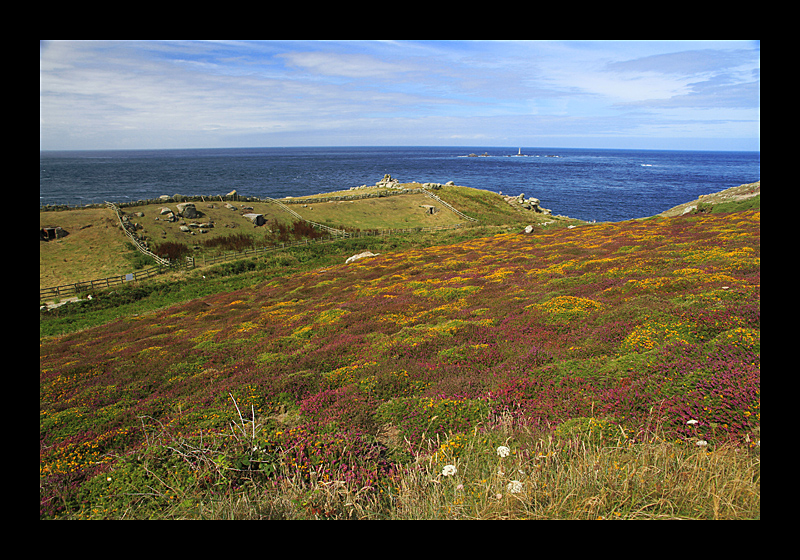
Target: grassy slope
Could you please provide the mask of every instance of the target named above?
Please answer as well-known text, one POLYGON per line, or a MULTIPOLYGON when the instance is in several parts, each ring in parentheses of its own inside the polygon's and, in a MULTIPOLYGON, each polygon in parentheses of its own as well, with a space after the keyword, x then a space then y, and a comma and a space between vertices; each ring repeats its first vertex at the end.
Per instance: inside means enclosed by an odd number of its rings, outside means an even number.
POLYGON ((760 208, 760 181, 733 187, 719 192, 703 195, 698 199, 678 205, 659 214, 665 217, 679 216, 686 211, 696 211, 699 207, 702 211, 719 212, 730 212, 760 208))
MULTIPOLYGON (((187 502, 173 515, 194 517, 217 483, 233 494, 288 474, 305 501, 324 488, 314 481, 325 476, 389 492, 390 473, 433 441, 450 442, 440 451, 460 449, 460 436, 496 417, 543 432, 527 440, 518 432, 515 452, 531 454, 549 429, 571 419, 591 435, 595 421, 632 441, 706 441, 721 454, 727 442, 755 442, 760 428, 760 212, 600 224, 529 236, 513 233, 385 254, 350 265, 334 265, 255 283, 237 291, 213 294, 145 316, 120 319, 101 327, 40 342, 40 464, 42 512, 84 516, 115 517, 114 507, 131 506, 149 516, 179 495, 187 502), (233 423, 244 430, 231 440, 208 454, 197 450, 199 430, 224 430, 233 423), (132 488, 163 479, 171 464, 179 475, 150 501, 122 498, 132 488), (253 426, 240 418, 254 412, 258 435, 244 437, 253 426), (140 451, 155 440, 172 446, 140 451), (133 453, 119 462, 110 458, 121 452, 133 453), (180 484, 183 492, 165 490, 180 484)), ((452 189, 438 194, 466 212, 480 212, 488 194, 452 189)), ((619 511, 619 498, 589 509, 592 515, 619 511)), ((530 505, 545 497, 536 493, 525 514, 544 515, 530 505)), ((375 507, 389 517, 397 503, 375 507)), ((674 485, 676 481, 657 479, 652 487, 674 485)), ((691 516, 694 501, 677 516, 691 516)), ((736 517, 737 501, 724 515, 736 517)), ((568 517, 562 508, 549 515, 568 517)))
POLYGON ((448 226, 463 222, 456 214, 444 208, 432 215, 425 212, 421 205, 436 205, 436 202, 422 194, 409 194, 388 197, 346 201, 332 201, 316 204, 292 205, 292 209, 306 219, 332 226, 345 225, 349 227, 362 229, 405 228, 448 226))
MULTIPOLYGON (((40 212, 40 226, 61 226, 71 234, 60 240, 40 244, 40 287, 48 287, 125 274, 134 270, 131 257, 135 255, 127 244, 127 239, 117 226, 118 222, 112 211, 105 208, 81 208, 54 212, 40 212)), ((289 224, 295 218, 274 204, 265 202, 234 203, 238 210, 229 210, 222 201, 210 199, 194 203, 203 216, 194 220, 183 220, 171 223, 161 219, 160 208, 166 207, 176 210, 175 202, 123 208, 133 221, 141 225, 140 234, 154 245, 166 242, 176 242, 195 247, 199 241, 235 234, 245 234, 253 237, 257 245, 271 245, 270 230, 276 223, 289 224), (201 234, 192 235, 179 231, 182 222, 213 223, 214 227, 201 234), (241 215, 246 212, 262 213, 267 221, 266 226, 256 227, 241 215), (142 212, 143 217, 132 216, 136 212, 142 212), (242 206, 250 206, 253 210, 243 210, 242 206)), ((423 194, 413 194, 352 201, 313 203, 317 197, 306 197, 310 204, 291 204, 290 208, 306 219, 334 227, 344 226, 357 229, 412 228, 449 226, 465 221, 423 194), (432 204, 440 210, 432 215, 426 214, 422 204, 432 204)), ((525 214, 513 209, 496 194, 463 187, 447 187, 435 192, 485 225, 523 224, 542 219, 542 215, 525 214)), ((200 247, 193 252, 198 256, 204 249, 200 247)), ((205 249, 213 253, 217 249, 205 249)))
POLYGON ((106 208, 88 208, 78 210, 55 212, 40 212, 40 227, 60 226, 69 233, 66 237, 48 242, 40 242, 40 287, 48 287, 102 278, 125 273, 134 270, 130 260, 127 256, 136 252, 128 246, 127 239, 117 227, 117 218, 106 208))

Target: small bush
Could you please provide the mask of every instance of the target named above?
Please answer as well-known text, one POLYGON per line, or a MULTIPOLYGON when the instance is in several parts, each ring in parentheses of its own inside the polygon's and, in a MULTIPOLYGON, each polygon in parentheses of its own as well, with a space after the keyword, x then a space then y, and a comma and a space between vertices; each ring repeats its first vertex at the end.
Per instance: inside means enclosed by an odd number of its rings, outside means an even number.
POLYGON ((178 260, 183 257, 191 253, 191 249, 185 244, 178 242, 171 242, 167 241, 154 246, 153 253, 160 257, 168 259, 172 261, 178 260))
POLYGON ((239 233, 225 236, 201 240, 201 244, 207 248, 215 248, 224 251, 234 251, 239 252, 255 247, 255 239, 247 234, 239 233))
POLYGON ((298 220, 289 225, 281 223, 278 223, 273 226, 272 237, 272 242, 287 242, 292 240, 311 239, 316 239, 325 237, 328 235, 326 231, 316 229, 314 226, 307 222, 298 220))

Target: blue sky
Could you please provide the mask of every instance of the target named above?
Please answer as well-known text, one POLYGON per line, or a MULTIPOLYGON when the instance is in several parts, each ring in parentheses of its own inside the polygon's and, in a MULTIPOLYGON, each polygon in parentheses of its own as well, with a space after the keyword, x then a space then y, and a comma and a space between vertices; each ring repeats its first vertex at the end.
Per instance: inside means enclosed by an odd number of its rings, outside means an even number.
POLYGON ((548 147, 713 150, 760 150, 760 46, 758 41, 173 41, 40 41, 40 150, 207 148, 307 146, 397 146, 548 147))

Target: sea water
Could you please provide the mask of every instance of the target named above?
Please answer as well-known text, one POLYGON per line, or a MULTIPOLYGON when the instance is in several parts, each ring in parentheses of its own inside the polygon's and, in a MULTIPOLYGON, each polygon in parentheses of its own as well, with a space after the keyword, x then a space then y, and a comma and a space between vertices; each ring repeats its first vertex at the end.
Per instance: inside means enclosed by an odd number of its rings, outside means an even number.
POLYGON ((40 204, 82 205, 107 201, 124 202, 156 198, 162 195, 223 195, 234 189, 243 196, 280 198, 338 191, 361 185, 373 185, 387 173, 401 182, 442 183, 452 181, 457 185, 541 199, 540 205, 558 214, 589 221, 617 221, 654 215, 704 194, 760 180, 760 152, 613 150, 549 148, 375 147, 321 147, 317 148, 264 148, 40 152, 40 204))

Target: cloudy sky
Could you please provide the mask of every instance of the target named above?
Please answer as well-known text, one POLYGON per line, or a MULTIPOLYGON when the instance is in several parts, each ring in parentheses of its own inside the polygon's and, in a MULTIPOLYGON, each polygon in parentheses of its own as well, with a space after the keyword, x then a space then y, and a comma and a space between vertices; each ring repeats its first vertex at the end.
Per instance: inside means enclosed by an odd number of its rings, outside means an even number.
POLYGON ((559 147, 724 150, 760 150, 760 45, 755 41, 164 41, 40 41, 40 150, 54 150, 314 146, 394 146, 559 147))

